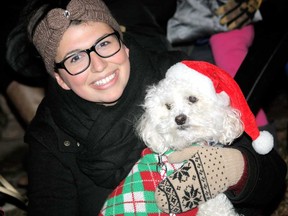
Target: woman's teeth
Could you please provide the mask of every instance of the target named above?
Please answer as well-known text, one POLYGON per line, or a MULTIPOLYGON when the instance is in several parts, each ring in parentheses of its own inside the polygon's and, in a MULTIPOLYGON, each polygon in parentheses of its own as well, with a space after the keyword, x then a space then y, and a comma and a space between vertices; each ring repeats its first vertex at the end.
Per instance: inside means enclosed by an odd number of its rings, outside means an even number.
POLYGON ((115 73, 114 73, 109 76, 103 79, 99 80, 95 82, 95 85, 99 86, 104 85, 109 82, 113 79, 114 79, 115 75, 115 73))

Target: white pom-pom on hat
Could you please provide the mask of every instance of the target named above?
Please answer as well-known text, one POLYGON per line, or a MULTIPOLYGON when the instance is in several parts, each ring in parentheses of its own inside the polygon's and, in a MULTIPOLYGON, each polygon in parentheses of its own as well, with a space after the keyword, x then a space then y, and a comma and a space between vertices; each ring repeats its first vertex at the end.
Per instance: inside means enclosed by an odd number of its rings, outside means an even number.
POLYGON ((253 114, 239 86, 232 76, 228 73, 222 69, 210 63, 202 61, 187 61, 189 60, 177 63, 170 68, 166 73, 166 77, 176 77, 180 79, 187 80, 194 86, 199 87, 210 99, 215 99, 217 94, 223 91, 230 97, 231 106, 241 112, 241 119, 243 123, 245 132, 251 137, 252 141, 252 146, 256 152, 263 155, 269 153, 272 149, 274 145, 274 141, 273 137, 269 132, 265 131, 260 132, 256 122, 255 116, 253 114))
POLYGON ((265 131, 260 131, 260 132, 259 136, 255 139, 253 140, 252 145, 256 152, 263 155, 268 153, 273 148, 274 144, 273 145, 274 141, 273 137, 269 132, 265 131))

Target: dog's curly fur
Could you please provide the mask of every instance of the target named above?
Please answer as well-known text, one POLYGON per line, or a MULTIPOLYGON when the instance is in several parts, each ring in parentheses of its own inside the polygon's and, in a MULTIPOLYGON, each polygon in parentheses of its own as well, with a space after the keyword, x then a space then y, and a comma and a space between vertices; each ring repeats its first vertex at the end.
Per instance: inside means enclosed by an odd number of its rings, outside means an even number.
MULTIPOLYGON (((137 132, 147 146, 157 153, 161 154, 169 149, 180 150, 190 146, 194 143, 202 145, 216 145, 219 143, 228 145, 243 133, 244 129, 241 120, 241 115, 239 111, 230 106, 229 96, 224 92, 218 93, 215 101, 203 94, 201 88, 195 87, 188 82, 182 80, 176 79, 173 76, 164 78, 158 83, 149 87, 146 96, 143 106, 144 113, 139 120, 136 126, 137 132)), ((213 199, 199 206, 199 211, 197 215, 201 216, 208 215, 218 215, 227 216, 238 215, 234 210, 232 205, 224 194, 220 194, 213 199)))
POLYGON ((136 127, 138 133, 149 148, 158 153, 162 153, 169 149, 179 150, 189 146, 193 143, 207 143, 211 145, 219 143, 225 144, 229 144, 243 133, 243 127, 240 116, 240 112, 230 106, 228 95, 224 92, 219 93, 216 100, 212 100, 201 93, 201 89, 195 88, 189 83, 169 77, 161 80, 158 84, 153 85, 148 88, 145 100, 143 107, 145 111, 141 117, 136 127))

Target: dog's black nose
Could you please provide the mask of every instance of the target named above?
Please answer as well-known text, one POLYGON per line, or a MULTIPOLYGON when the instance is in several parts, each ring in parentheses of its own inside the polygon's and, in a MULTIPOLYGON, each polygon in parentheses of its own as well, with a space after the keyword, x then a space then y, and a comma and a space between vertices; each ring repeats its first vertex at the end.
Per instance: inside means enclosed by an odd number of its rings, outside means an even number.
POLYGON ((183 114, 181 114, 175 117, 175 121, 177 125, 181 125, 185 124, 186 120, 187 120, 187 116, 183 114))

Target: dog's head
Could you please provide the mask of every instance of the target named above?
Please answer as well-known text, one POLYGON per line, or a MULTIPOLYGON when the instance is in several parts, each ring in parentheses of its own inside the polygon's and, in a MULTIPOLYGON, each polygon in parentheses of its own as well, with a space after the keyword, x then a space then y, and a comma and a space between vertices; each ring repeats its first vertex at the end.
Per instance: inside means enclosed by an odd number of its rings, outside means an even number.
POLYGON ((148 88, 145 100, 143 105, 144 113, 139 120, 136 129, 138 133, 148 147, 158 153, 163 153, 169 149, 179 150, 189 146, 194 143, 216 143, 229 144, 243 133, 243 128, 239 112, 231 107, 229 97, 225 92, 216 93, 214 89, 207 85, 191 84, 188 79, 183 78, 179 79, 173 76, 169 76, 169 70, 166 77, 157 84, 153 85, 148 88))

